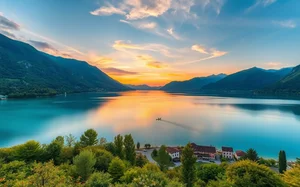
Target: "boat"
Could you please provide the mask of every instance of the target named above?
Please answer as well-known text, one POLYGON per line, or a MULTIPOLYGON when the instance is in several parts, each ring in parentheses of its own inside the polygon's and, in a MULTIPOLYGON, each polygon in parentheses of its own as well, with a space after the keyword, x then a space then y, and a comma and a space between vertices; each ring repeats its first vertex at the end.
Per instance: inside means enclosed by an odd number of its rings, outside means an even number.
POLYGON ((160 118, 155 119, 159 121, 163 119, 160 118))

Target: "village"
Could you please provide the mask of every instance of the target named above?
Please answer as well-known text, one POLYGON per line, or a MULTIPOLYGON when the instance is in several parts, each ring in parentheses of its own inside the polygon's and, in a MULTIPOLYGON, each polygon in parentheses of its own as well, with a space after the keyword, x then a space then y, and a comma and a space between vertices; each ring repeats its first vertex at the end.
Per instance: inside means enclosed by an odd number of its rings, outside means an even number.
MULTIPOLYGON (((244 151, 240 150, 233 151, 235 150, 231 147, 228 147, 222 146, 220 150, 213 146, 208 146, 198 145, 195 143, 191 143, 192 149, 194 150, 194 154, 197 158, 197 162, 207 162, 219 164, 223 161, 234 162, 235 160, 239 160, 239 159, 247 154, 244 151)), ((175 166, 181 166, 180 159, 182 149, 182 147, 178 146, 168 146, 167 148, 166 146, 166 151, 169 155, 174 163, 175 166)), ((142 154, 145 155, 150 162, 156 163, 156 162, 153 158, 152 153, 156 148, 151 148, 149 149, 145 149, 141 152, 142 151, 138 151, 142 154)))

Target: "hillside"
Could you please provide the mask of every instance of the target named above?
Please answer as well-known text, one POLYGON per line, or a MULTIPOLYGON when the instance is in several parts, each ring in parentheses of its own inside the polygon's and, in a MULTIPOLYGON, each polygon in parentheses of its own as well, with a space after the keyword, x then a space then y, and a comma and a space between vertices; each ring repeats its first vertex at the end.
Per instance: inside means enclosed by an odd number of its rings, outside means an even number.
POLYGON ((161 88, 161 90, 173 92, 177 92, 194 91, 198 91, 204 86, 210 83, 213 83, 222 79, 227 76, 224 74, 220 74, 216 75, 212 75, 205 77, 197 77, 189 80, 183 81, 173 81, 167 84, 161 88))
POLYGON ((291 70, 291 68, 285 68, 278 70, 265 70, 260 68, 254 67, 249 69, 248 69, 229 75, 223 79, 220 80, 216 82, 203 87, 204 90, 223 91, 228 91, 237 90, 248 91, 260 89, 271 85, 275 83, 288 74, 291 70))
POLYGON ((266 91, 270 91, 276 93, 291 93, 291 94, 296 92, 297 94, 300 90, 300 65, 294 67, 291 72, 276 83, 273 85, 272 85, 265 89, 266 91))
POLYGON ((5 36, 0 34, 0 93, 12 97, 28 97, 46 95, 52 95, 65 92, 79 92, 107 90, 112 91, 116 91, 129 89, 129 88, 114 80, 97 68, 90 65, 88 63, 71 59, 66 59, 59 57, 55 57, 36 50, 35 48, 28 44, 10 39, 5 36))

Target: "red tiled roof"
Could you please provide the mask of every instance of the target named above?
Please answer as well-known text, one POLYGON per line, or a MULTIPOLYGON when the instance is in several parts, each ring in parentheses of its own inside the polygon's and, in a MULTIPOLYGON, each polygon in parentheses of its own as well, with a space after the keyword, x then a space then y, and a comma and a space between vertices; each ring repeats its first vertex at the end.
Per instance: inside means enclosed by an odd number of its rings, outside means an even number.
POLYGON ((222 151, 229 152, 233 152, 233 148, 231 147, 222 147, 222 151))
POLYGON ((246 155, 246 153, 244 151, 238 150, 237 149, 236 154, 237 156, 241 157, 246 155))
POLYGON ((194 143, 191 143, 191 145, 194 150, 195 151, 205 153, 216 153, 216 148, 212 146, 200 146, 194 143))
POLYGON ((173 154, 173 153, 180 152, 180 150, 178 148, 174 147, 167 147, 166 150, 168 153, 173 154))

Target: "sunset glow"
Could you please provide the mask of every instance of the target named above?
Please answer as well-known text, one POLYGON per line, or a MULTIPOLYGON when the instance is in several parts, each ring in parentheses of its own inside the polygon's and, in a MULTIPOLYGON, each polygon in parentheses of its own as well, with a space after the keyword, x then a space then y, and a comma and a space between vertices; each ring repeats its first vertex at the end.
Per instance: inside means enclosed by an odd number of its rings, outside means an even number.
POLYGON ((79 0, 74 3, 67 1, 0 1, 0 33, 15 39, 26 42, 40 50, 53 55, 83 60, 97 67, 115 79, 126 84, 146 84, 154 86, 160 86, 175 80, 181 81, 195 77, 223 73, 229 74, 244 69, 256 66, 268 69, 294 66, 299 63, 299 54, 297 50, 299 40, 299 12, 297 8, 300 2, 296 0, 287 1, 275 0, 247 0, 243 1, 209 0, 124 0, 92 1, 79 0), (284 5, 286 12, 280 13, 284 5))

